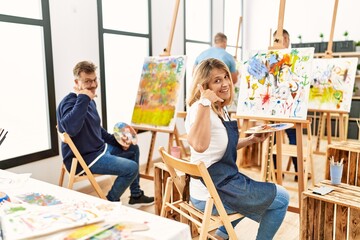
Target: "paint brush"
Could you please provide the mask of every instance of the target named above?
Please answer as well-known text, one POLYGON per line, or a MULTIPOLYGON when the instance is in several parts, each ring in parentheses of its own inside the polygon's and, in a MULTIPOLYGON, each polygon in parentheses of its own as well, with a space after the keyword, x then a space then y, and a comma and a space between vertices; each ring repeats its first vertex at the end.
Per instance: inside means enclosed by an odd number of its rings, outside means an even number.
POLYGON ((341 158, 341 160, 339 164, 340 166, 343 165, 344 158, 341 158))
POLYGON ((331 165, 334 165, 335 164, 334 160, 334 156, 331 156, 330 159, 331 165))
POLYGON ((5 139, 8 132, 7 130, 6 132, 0 141, 0 146, 2 144, 5 139))

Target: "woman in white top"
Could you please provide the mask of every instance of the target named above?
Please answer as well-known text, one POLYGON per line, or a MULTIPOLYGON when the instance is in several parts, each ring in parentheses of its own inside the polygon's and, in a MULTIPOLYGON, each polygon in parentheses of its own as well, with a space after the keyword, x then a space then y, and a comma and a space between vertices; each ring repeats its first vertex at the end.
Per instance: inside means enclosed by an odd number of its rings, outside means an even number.
MULTIPOLYGON (((237 212, 260 223, 256 239, 272 239, 282 222, 286 213, 289 201, 289 195, 283 187, 271 183, 254 181, 238 171, 236 163, 237 149, 263 141, 267 138, 269 134, 254 134, 240 140, 236 121, 231 121, 225 107, 231 103, 234 95, 233 86, 229 69, 222 61, 211 58, 205 60, 198 65, 194 73, 193 85, 187 102, 189 106, 185 125, 191 150, 191 162, 203 161, 206 165, 224 206, 228 213, 237 212)), ((203 210, 209 193, 201 180, 191 178, 190 185, 190 199, 197 208, 203 210)), ((220 227, 215 234, 218 239, 227 239, 228 235, 224 227, 220 227)), ((232 222, 234 227, 240 220, 232 222)), ((217 214, 215 206, 212 213, 217 214)))

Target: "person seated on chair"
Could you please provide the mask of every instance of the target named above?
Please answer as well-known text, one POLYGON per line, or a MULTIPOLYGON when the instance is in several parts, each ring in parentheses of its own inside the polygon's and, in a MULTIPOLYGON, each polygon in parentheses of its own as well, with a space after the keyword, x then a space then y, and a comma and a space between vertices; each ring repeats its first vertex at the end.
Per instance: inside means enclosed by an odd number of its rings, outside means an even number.
MULTIPOLYGON (((256 239, 272 239, 283 221, 289 204, 289 195, 284 187, 268 182, 258 182, 239 172, 236 163, 238 149, 264 141, 270 134, 254 134, 239 140, 237 121, 231 120, 226 108, 232 101, 234 95, 231 75, 224 62, 211 58, 205 60, 199 64, 194 73, 193 84, 187 103, 189 106, 185 124, 191 151, 191 157, 190 161, 195 163, 200 161, 204 162, 214 183, 225 208, 228 213, 239 213, 260 223, 256 239)), ((198 179, 190 178, 190 200, 198 209, 203 210, 209 193, 202 181, 198 179)), ((223 226, 216 231, 216 238, 221 239, 228 239, 228 234, 223 226)), ((234 227, 241 220, 236 220, 231 223, 234 227)), ((214 206, 213 214, 217 213, 214 206)))
MULTIPOLYGON (((130 141, 126 142, 121 145, 117 142, 114 136, 101 127, 101 120, 96 108, 96 104, 94 100, 96 96, 96 90, 98 86, 98 81, 96 71, 97 67, 92 62, 86 61, 81 61, 74 66, 73 73, 75 80, 74 91, 65 96, 57 108, 57 118, 59 131, 68 133, 93 174, 113 175, 117 176, 107 196, 108 201, 120 201, 121 196, 130 185, 130 195, 129 205, 136 207, 154 204, 154 198, 145 196, 139 185, 139 149, 138 145, 133 145, 130 141)), ((67 144, 62 143, 62 153, 65 166, 69 170, 71 166, 72 159, 74 155, 67 144)), ((81 174, 82 168, 78 165, 76 173, 81 174)))
MULTIPOLYGON (((289 143, 291 145, 296 145, 296 129, 294 128, 288 128, 290 129, 286 129, 285 132, 288 137, 289 143)), ((290 36, 287 30, 283 29, 283 47, 285 48, 289 48, 290 42, 290 36)), ((295 172, 298 172, 297 163, 297 157, 291 157, 294 167, 295 172)), ((274 168, 276 169, 277 164, 276 163, 276 155, 273 155, 274 168)), ((273 35, 274 39, 276 36, 277 31, 275 31, 273 35)), ((297 181, 298 177, 299 176, 295 176, 294 180, 297 181)), ((274 144, 276 144, 276 139, 274 136, 274 144)))

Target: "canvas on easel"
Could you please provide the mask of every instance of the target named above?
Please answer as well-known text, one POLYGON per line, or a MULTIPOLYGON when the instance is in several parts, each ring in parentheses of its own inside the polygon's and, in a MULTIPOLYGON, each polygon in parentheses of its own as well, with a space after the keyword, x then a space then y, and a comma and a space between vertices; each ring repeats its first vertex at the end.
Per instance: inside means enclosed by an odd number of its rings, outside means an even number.
POLYGON ((312 75, 310 83, 309 105, 309 109, 341 111, 350 112, 350 110, 353 92, 353 88, 355 81, 356 70, 358 59, 356 58, 326 58, 322 59, 313 59, 312 75))
POLYGON ((299 49, 274 49, 261 51, 255 51, 250 54, 249 60, 242 65, 240 85, 241 93, 238 100, 237 116, 274 118, 289 119, 297 119, 302 120, 306 119, 308 107, 308 99, 310 87, 311 68, 314 52, 314 48, 303 48, 299 49))
POLYGON ((184 76, 186 67, 186 56, 162 56, 158 57, 146 57, 143 64, 141 76, 135 104, 133 111, 131 125, 139 129, 173 131, 175 126, 176 118, 176 111, 181 87, 184 80, 184 76))

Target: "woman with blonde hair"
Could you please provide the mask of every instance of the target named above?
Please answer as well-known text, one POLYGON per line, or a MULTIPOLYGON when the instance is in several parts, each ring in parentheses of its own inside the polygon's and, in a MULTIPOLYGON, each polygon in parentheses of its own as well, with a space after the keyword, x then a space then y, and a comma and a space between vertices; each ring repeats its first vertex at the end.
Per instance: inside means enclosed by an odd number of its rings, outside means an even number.
MULTIPOLYGON (((270 134, 254 134, 239 140, 237 122, 231 120, 226 108, 232 101, 234 94, 230 71, 222 61, 211 58, 203 61, 198 65, 194 73, 193 84, 190 95, 187 102, 189 106, 185 125, 191 150, 191 162, 203 161, 207 167, 225 208, 228 213, 233 213, 237 212, 260 223, 256 239, 272 239, 280 226, 285 216, 289 202, 288 192, 281 186, 271 183, 255 181, 238 171, 236 163, 237 149, 256 143, 264 141, 270 134)), ((197 209, 203 210, 209 193, 201 180, 197 179, 190 179, 190 199, 197 209)), ((217 239, 228 239, 227 232, 223 226, 215 232, 217 239)), ((237 220, 231 223, 235 226, 240 220, 237 220)), ((215 206, 212 214, 217 214, 215 206)))

